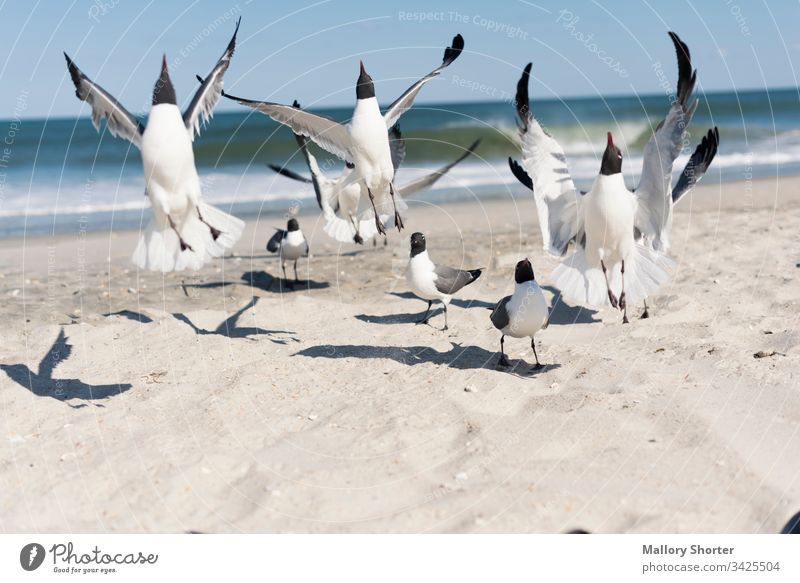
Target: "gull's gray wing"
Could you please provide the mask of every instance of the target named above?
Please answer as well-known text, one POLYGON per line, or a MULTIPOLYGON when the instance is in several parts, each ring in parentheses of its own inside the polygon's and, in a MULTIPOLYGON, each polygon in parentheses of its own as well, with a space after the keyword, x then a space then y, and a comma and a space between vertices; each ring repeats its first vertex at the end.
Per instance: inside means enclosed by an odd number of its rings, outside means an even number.
POLYGON ((213 114, 213 109, 219 101, 223 87, 223 77, 229 65, 235 49, 236 39, 241 20, 239 16, 234 33, 226 49, 211 72, 201 84, 183 115, 183 121, 192 139, 200 133, 201 117, 203 125, 207 124, 213 114))
POLYGON ((400 131, 399 124, 394 124, 389 130, 389 143, 392 162, 395 173, 404 161, 406 154, 405 140, 404 140, 400 131))
POLYGON ((518 83, 515 102, 519 119, 524 171, 513 160, 509 160, 512 172, 527 186, 533 190, 543 242, 544 249, 554 255, 561 256, 566 254, 570 241, 580 245, 584 238, 583 216, 581 210, 582 199, 569 173, 564 152, 560 145, 542 127, 530 111, 528 85, 532 65, 530 62, 525 68, 518 83))
POLYGON ((467 285, 473 282, 480 277, 482 269, 470 270, 462 270, 444 266, 437 265, 434 269, 436 276, 435 285, 438 291, 445 294, 452 295, 467 285))
POLYGON ((698 105, 698 100, 692 97, 697 73, 692 67, 690 53, 687 45, 674 33, 669 32, 676 50, 679 76, 677 88, 677 98, 670 108, 665 119, 660 122, 644 149, 642 175, 635 193, 638 202, 635 220, 635 227, 651 244, 655 250, 666 250, 669 245, 669 235, 672 219, 672 178, 673 164, 682 150, 684 133, 698 105))
POLYGON ((510 319, 507 310, 507 305, 511 299, 511 296, 506 296, 497 303, 491 313, 490 318, 495 328, 501 330, 509 325, 510 319))
POLYGON ((677 182, 672 192, 672 203, 675 204, 701 180, 714 158, 717 152, 719 143, 719 132, 717 127, 713 127, 704 137, 687 163, 677 182))
POLYGON ((55 368, 62 362, 68 359, 72 350, 72 346, 68 342, 65 335, 64 329, 62 328, 56 340, 48 352, 39 363, 38 371, 38 375, 46 379, 51 379, 55 368))
POLYGON ((283 239, 285 235, 286 231, 282 229, 275 228, 275 232, 266 245, 266 249, 271 252, 277 252, 280 248, 283 239))
POLYGON ((442 70, 451 64, 461 53, 464 47, 464 41, 462 35, 458 34, 453 38, 452 45, 446 48, 443 59, 442 64, 435 69, 430 73, 415 83, 402 94, 396 101, 392 103, 384 113, 384 117, 387 128, 392 127, 399 119, 401 115, 411 107, 416 96, 424 84, 440 74, 442 70))
POLYGON ((100 86, 91 81, 75 64, 66 53, 64 53, 67 63, 69 72, 76 89, 76 96, 90 105, 92 110, 92 124, 99 132, 101 120, 106 118, 108 131, 112 136, 124 138, 137 147, 141 149, 141 137, 145 127, 112 96, 100 86))
POLYGON ((430 187, 455 166, 472 154, 479 144, 481 140, 479 139, 474 142, 455 160, 449 164, 429 174, 402 186, 398 188, 399 195, 404 198, 421 190, 430 187))
POLYGON ((261 112, 274 120, 291 128, 294 133, 308 137, 321 147, 347 162, 352 163, 351 140, 346 126, 330 118, 320 115, 311 113, 295 107, 274 103, 250 100, 233 96, 223 91, 222 95, 241 104, 261 112))

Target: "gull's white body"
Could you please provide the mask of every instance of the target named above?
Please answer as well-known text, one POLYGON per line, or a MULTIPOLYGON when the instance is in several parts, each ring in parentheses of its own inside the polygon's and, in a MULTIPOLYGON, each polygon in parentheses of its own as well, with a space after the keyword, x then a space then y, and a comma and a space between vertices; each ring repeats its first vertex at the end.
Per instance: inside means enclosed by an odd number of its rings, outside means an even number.
POLYGON ((419 253, 410 259, 406 272, 406 276, 407 282, 416 295, 423 299, 431 301, 435 300, 439 300, 448 305, 452 296, 443 293, 438 290, 435 284, 438 277, 435 271, 435 265, 429 257, 427 250, 419 253))
POLYGON ((549 313, 547 302, 539 286, 535 280, 521 283, 516 283, 513 294, 505 307, 509 318, 509 324, 500 330, 502 334, 515 338, 532 337, 545 326, 549 313))
POLYGON ((600 268, 602 260, 608 268, 629 259, 634 243, 634 219, 637 203, 632 193, 626 188, 622 173, 606 176, 598 175, 591 189, 584 197, 583 205, 586 240, 586 254, 587 262, 590 267, 600 268))
POLYGON ((300 229, 295 231, 287 231, 281 243, 279 253, 281 260, 295 261, 307 253, 308 245, 304 236, 300 229))

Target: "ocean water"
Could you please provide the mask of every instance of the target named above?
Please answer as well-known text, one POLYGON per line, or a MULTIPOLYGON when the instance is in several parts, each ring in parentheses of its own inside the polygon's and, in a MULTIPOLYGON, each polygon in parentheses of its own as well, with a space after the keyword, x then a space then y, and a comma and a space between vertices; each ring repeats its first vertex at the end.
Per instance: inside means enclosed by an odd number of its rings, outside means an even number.
MULTIPOLYGON (((38 120, 32 119, 0 121, 0 132, 12 139, 0 154, 0 237, 84 230, 102 230, 137 227, 148 217, 139 150, 105 132, 97 133, 88 118, 38 120)), ((395 180, 398 185, 451 161, 477 137, 482 140, 475 156, 466 160, 428 192, 417 195, 434 202, 468 199, 527 195, 508 170, 507 156, 519 157, 514 109, 507 101, 451 104, 418 105, 403 116, 400 125, 407 142, 407 157, 395 180)), ((283 164, 307 174, 291 132, 260 114, 245 110, 233 113, 218 113, 195 142, 196 160, 207 200, 243 217, 264 213, 283 213, 291 207, 315 208, 313 188, 275 175, 265 164, 283 164)), ((720 129, 721 145, 707 180, 729 180, 800 173, 800 101, 796 89, 704 94, 689 130, 690 146, 675 165, 677 174, 706 130, 715 125, 720 129)), ((630 186, 637 184, 642 150, 653 128, 663 117, 669 105, 666 95, 553 100, 534 99, 532 111, 565 149, 573 178, 580 187, 588 187, 597 173, 608 130, 625 153, 623 171, 630 186)), ((341 161, 317 149, 320 165, 334 176, 341 170, 341 161)), ((319 109, 324 114, 346 122, 352 108, 319 109)))

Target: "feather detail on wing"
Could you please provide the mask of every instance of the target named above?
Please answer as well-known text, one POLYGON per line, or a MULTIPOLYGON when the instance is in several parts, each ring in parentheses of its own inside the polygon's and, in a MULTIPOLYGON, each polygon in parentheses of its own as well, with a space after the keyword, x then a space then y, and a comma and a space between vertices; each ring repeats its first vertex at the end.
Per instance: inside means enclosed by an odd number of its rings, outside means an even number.
POLYGON ((672 201, 674 205, 697 184, 703 177, 717 153, 719 142, 719 132, 716 126, 713 130, 709 130, 688 161, 675 186, 672 192, 672 201))

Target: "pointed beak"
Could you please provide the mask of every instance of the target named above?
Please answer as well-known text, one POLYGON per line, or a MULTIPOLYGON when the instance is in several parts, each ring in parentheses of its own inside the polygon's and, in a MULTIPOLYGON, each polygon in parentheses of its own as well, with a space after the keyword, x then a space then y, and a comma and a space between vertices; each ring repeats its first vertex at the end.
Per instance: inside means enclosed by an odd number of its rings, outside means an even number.
POLYGON ((613 142, 612 134, 611 132, 607 132, 607 145, 608 147, 612 147, 614 145, 613 142))
POLYGON ((360 61, 360 73, 362 74, 366 74, 365 68, 363 62, 364 61, 360 61))
POLYGON ((162 73, 168 73, 167 58, 165 53, 163 54, 162 63, 162 73))

